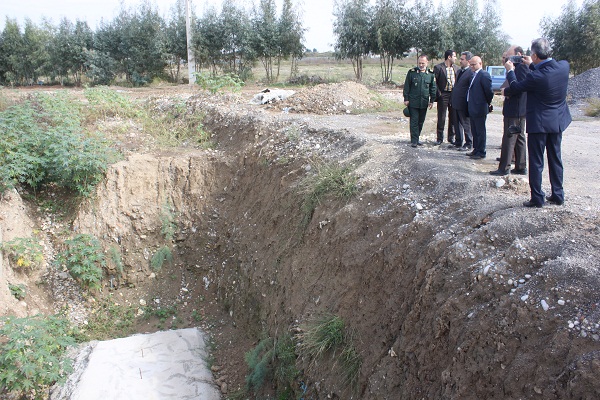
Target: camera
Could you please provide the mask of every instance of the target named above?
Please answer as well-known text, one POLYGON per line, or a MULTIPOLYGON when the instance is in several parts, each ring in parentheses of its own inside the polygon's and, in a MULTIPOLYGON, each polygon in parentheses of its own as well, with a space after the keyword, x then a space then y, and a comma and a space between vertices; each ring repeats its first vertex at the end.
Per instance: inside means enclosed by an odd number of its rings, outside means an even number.
POLYGON ((523 56, 520 56, 516 55, 514 56, 510 56, 509 59, 513 64, 518 64, 522 63, 523 60, 523 56))

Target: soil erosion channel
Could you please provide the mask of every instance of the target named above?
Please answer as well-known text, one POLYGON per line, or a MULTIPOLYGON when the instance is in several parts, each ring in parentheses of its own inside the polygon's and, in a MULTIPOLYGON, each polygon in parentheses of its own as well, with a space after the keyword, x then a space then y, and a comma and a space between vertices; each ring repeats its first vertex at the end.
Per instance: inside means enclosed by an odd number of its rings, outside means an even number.
MULTIPOLYGON (((303 323, 321 315, 336 315, 344 321, 360 361, 354 385, 349 384, 334 354, 315 361, 301 355, 297 362, 302 369, 307 398, 416 399, 596 398, 600 395, 599 286, 598 208, 578 187, 570 189, 565 207, 549 206, 537 211, 521 207, 529 192, 526 177, 512 175, 501 182, 484 173, 496 166, 490 159, 480 163, 466 162, 463 154, 430 145, 416 151, 408 146, 406 123, 402 135, 389 133, 400 128, 400 116, 375 114, 312 116, 282 113, 224 99, 211 102, 201 95, 188 98, 187 107, 206 114, 205 127, 217 143, 216 150, 186 150, 170 153, 133 154, 112 167, 94 197, 81 206, 73 230, 88 233, 121 247, 126 271, 120 279, 121 291, 133 301, 145 290, 150 299, 166 289, 170 281, 150 273, 148 256, 161 240, 160 213, 168 203, 177 219, 175 266, 183 271, 180 276, 199 284, 180 296, 215 295, 224 310, 222 336, 216 338, 216 376, 225 368, 230 391, 243 384, 245 371, 244 355, 264 336, 275 338, 287 333, 302 337, 303 323), (349 167, 358 178, 359 193, 346 201, 328 195, 308 208, 306 202, 307 180, 331 163, 349 167)), ((500 126, 500 116, 493 116, 490 123, 500 126)))

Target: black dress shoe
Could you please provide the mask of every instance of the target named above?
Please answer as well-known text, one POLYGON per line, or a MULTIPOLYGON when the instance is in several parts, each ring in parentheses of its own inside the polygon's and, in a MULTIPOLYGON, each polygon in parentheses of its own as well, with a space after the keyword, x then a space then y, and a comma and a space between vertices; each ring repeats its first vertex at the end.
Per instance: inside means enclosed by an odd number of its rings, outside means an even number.
POLYGON ((547 196, 546 199, 547 202, 554 205, 559 205, 557 206, 563 205, 564 201, 565 200, 561 200, 553 196, 547 196))
POLYGON ((512 174, 521 175, 527 175, 527 169, 525 168, 523 169, 513 169, 510 171, 512 174))
POLYGON ((436 145, 440 145, 444 142, 441 140, 437 140, 436 143, 436 145))
POLYGON ((496 161, 501 161, 501 158, 500 157, 496 157, 496 161))
POLYGON ((542 208, 543 206, 543 204, 536 203, 530 200, 523 203, 523 206, 526 207, 531 208, 533 207, 538 208, 542 208))
POLYGON ((473 154, 475 155, 471 155, 469 158, 477 160, 478 159, 485 159, 486 157, 485 155, 481 155, 473 154))
POLYGON ((411 146, 411 147, 416 148, 417 146, 417 144, 416 143, 412 143, 411 146))
POLYGON ((424 144, 423 143, 419 141, 417 144, 419 146, 424 146, 424 144))
POLYGON ((463 145, 462 147, 458 148, 458 151, 468 151, 472 150, 472 147, 467 145, 463 145))
POLYGON ((474 151, 470 151, 472 152, 469 152, 465 154, 466 156, 470 156, 474 155, 474 151))
POLYGON ((494 171, 490 171, 489 174, 495 176, 505 176, 509 174, 508 170, 502 170, 498 169, 494 171))

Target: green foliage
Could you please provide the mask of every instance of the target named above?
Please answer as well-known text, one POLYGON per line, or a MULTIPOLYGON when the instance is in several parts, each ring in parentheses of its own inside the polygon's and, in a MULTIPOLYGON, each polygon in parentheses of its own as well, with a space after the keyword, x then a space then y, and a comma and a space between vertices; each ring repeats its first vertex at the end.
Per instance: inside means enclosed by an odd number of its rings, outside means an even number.
POLYGON ((205 73, 195 73, 196 78, 196 82, 202 89, 207 90, 212 94, 216 94, 218 92, 227 90, 231 91, 238 92, 245 83, 235 75, 231 74, 227 74, 216 76, 211 74, 205 73))
POLYGON ((587 100, 588 104, 585 109, 585 115, 592 117, 599 117, 600 115, 600 99, 596 98, 591 98, 587 100))
POLYGON ((89 195, 97 183, 103 178, 108 165, 117 157, 103 137, 87 134, 82 127, 82 117, 80 105, 64 91, 53 94, 38 93, 0 113, 0 129, 3 133, 0 137, 0 192, 19 183, 28 185, 34 189, 45 183, 54 183, 83 195, 89 195))
POLYGON ((161 233, 168 242, 172 241, 177 227, 174 215, 173 216, 172 208, 169 202, 166 202, 163 206, 161 212, 159 216, 161 223, 161 233))
POLYGON ((71 360, 63 356, 67 347, 75 344, 74 340, 70 335, 70 327, 68 321, 57 316, 46 317, 38 315, 31 317, 23 318, 7 317, 0 319, 0 387, 13 395, 39 399, 46 398, 46 389, 54 383, 64 381, 67 375, 72 371, 71 360))
POLYGON ((115 338, 124 337, 132 333, 137 310, 136 306, 118 303, 114 297, 111 295, 106 298, 99 299, 95 302, 92 310, 87 319, 87 324, 82 326, 78 331, 76 336, 77 342, 84 342, 94 340, 107 340, 115 338))
POLYGON ((347 329, 343 320, 337 316, 328 314, 309 321, 302 327, 304 331, 296 336, 300 343, 298 347, 300 354, 310 360, 311 365, 315 363, 329 353, 336 360, 341 370, 345 384, 354 387, 357 382, 362 363, 362 359, 353 344, 354 338, 354 332, 347 329))
POLYGON ((43 264, 44 259, 43 254, 43 248, 38 239, 34 238, 16 238, 7 242, 2 242, 1 249, 6 252, 11 261, 16 268, 24 269, 33 269, 40 268, 43 264))
POLYGON ((303 216, 303 225, 309 222, 316 207, 326 196, 331 195, 337 198, 346 199, 350 198, 358 192, 358 177, 352 174, 353 167, 349 166, 341 166, 338 164, 333 163, 331 164, 319 164, 315 165, 316 173, 304 179, 300 184, 301 192, 304 194, 302 206, 303 216))
POLYGON ((23 284, 15 285, 9 283, 9 290, 12 296, 13 296, 18 300, 22 300, 25 298, 26 294, 25 287, 23 284))
POLYGON ((596 0, 585 0, 578 10, 574 1, 569 1, 563 6, 561 15, 554 19, 548 17, 543 19, 541 24, 543 35, 551 42, 553 50, 552 58, 569 60, 573 74, 579 74, 593 68, 600 66, 600 3, 596 0))
POLYGON ((161 270, 165 262, 172 263, 173 258, 171 249, 167 246, 162 247, 152 256, 150 264, 153 271, 157 272, 161 270))
POLYGON ((143 112, 139 119, 143 126, 145 132, 154 137, 161 146, 197 146, 203 148, 213 147, 213 144, 210 139, 210 134, 204 130, 203 125, 204 114, 196 112, 192 109, 188 108, 184 101, 180 101, 169 105, 149 103, 146 108, 142 109, 143 112))
POLYGON ((88 234, 79 234, 72 239, 65 241, 66 249, 57 255, 55 262, 56 267, 64 265, 73 277, 77 279, 84 288, 99 289, 105 263, 104 257, 100 243, 96 238, 88 234))
POLYGON ((326 315, 309 322, 303 335, 300 347, 303 353, 313 360, 323 357, 330 350, 334 352, 345 343, 345 325, 343 321, 340 317, 333 315, 326 315))
POLYGON ((253 390, 255 392, 262 388, 268 380, 273 380, 275 384, 278 395, 294 393, 296 387, 295 382, 300 373, 295 365, 296 360, 295 347, 290 335, 283 335, 279 340, 268 337, 260 341, 255 348, 245 354, 245 360, 249 369, 249 373, 246 377, 246 387, 247 391, 253 390))
POLYGON ((122 274, 124 270, 124 265, 123 265, 121 252, 117 246, 111 246, 108 251, 109 259, 111 263, 112 263, 119 274, 122 274))
POLYGON ((84 94, 89 104, 87 108, 88 118, 96 119, 100 117, 103 118, 111 117, 134 118, 142 115, 141 110, 127 98, 116 91, 104 86, 100 86, 92 88, 86 88, 84 94))

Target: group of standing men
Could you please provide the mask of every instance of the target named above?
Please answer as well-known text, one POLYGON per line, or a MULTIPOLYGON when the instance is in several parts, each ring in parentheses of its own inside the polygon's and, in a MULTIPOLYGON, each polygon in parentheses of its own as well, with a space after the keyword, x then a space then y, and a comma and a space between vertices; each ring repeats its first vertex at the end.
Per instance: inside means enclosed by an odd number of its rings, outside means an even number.
POLYGON ((448 118, 447 141, 460 151, 470 151, 467 155, 474 159, 482 159, 486 157, 486 130, 485 123, 491 102, 494 95, 491 86, 491 77, 482 67, 481 57, 474 56, 468 51, 461 53, 459 62, 460 67, 455 64, 457 54, 452 50, 446 50, 444 62, 434 66, 433 72, 427 68, 428 60, 427 56, 423 55, 419 57, 417 67, 408 71, 404 87, 404 104, 408 107, 410 115, 411 147, 416 147, 422 144, 419 140, 427 110, 432 108, 433 102, 437 102, 437 140, 436 144, 441 145, 444 140, 444 133, 446 122, 446 114, 448 118))
MULTIPOLYGON (((526 143, 530 161, 529 178, 531 193, 530 200, 522 204, 526 207, 542 207, 545 201, 560 206, 564 201, 561 149, 562 133, 572 121, 566 102, 569 72, 569 64, 565 61, 557 62, 551 58, 551 48, 547 39, 540 38, 532 41, 531 56, 525 56, 522 47, 511 46, 503 56, 507 75, 501 90, 505 98, 503 107, 504 127, 498 170, 490 171, 490 175, 527 174, 525 149, 526 143), (552 194, 545 198, 541 186, 545 151, 547 152, 548 165, 552 194), (528 134, 528 140, 524 139, 526 130, 528 134), (509 169, 512 161, 515 169, 509 169)), ((407 73, 403 93, 410 120, 411 146, 416 147, 423 145, 419 140, 427 111, 437 101, 437 145, 443 144, 446 116, 448 112, 447 141, 455 148, 466 153, 472 159, 486 159, 486 116, 492 109, 491 103, 493 96, 491 75, 482 68, 481 58, 466 51, 460 54, 459 66, 455 65, 456 53, 452 50, 446 50, 443 63, 435 65, 433 71, 427 68, 429 60, 424 54, 418 58, 418 65, 407 73)))

